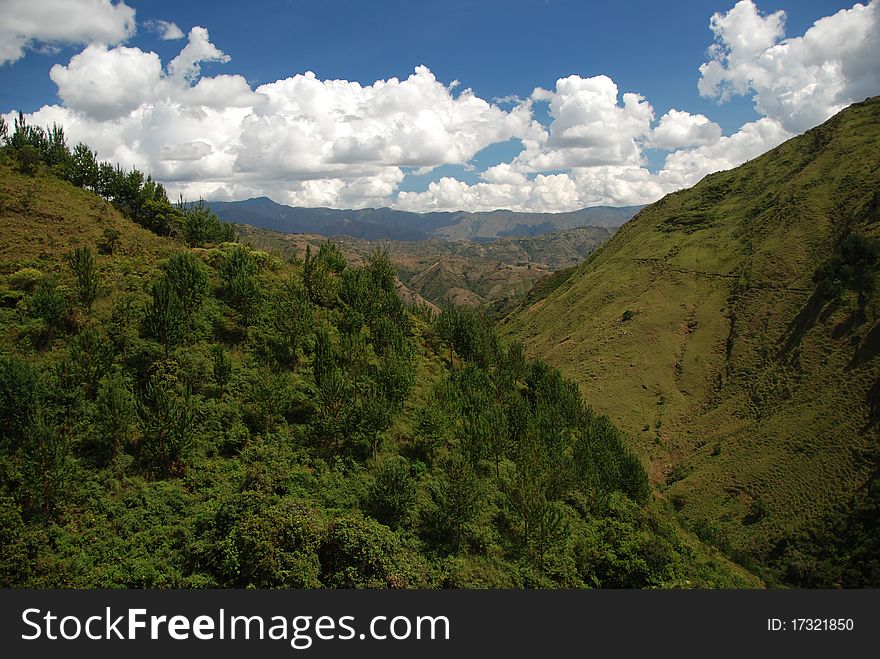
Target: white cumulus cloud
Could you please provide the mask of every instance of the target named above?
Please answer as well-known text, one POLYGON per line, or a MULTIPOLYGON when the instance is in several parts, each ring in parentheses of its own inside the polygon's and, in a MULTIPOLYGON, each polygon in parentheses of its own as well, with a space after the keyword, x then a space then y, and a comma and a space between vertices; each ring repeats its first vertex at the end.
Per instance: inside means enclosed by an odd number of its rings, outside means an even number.
POLYGON ((160 20, 152 20, 144 22, 144 27, 158 35, 160 40, 175 40, 182 39, 186 36, 179 26, 170 21, 160 20))
POLYGON ((709 51, 711 59, 700 67, 701 76, 698 85, 701 95, 725 101, 732 95, 754 94, 755 108, 761 114, 780 122, 788 131, 799 133, 822 122, 850 103, 861 100, 880 91, 880 21, 877 0, 867 5, 859 4, 817 21, 800 37, 784 39, 784 13, 780 11, 764 16, 751 0, 741 0, 727 14, 714 14, 710 25, 717 41, 709 51))
POLYGON ((701 114, 693 115, 685 111, 670 109, 661 119, 651 135, 650 146, 661 149, 673 150, 687 147, 707 145, 716 143, 722 137, 722 131, 720 126, 701 114))
POLYGON ((0 65, 15 62, 23 57, 27 48, 54 46, 56 44, 87 44, 94 42, 113 44, 122 42, 135 33, 135 11, 123 2, 113 3, 108 0, 5 0, 0 7, 0 65))
POLYGON ((162 66, 158 55, 135 48, 120 46, 111 49, 101 44, 91 44, 70 60, 67 66, 55 64, 50 71, 50 78, 58 87, 58 94, 68 108, 79 111, 98 120, 110 120, 129 113, 143 104, 154 100, 161 84, 162 66))
MULTIPOLYGON (((877 0, 820 19, 800 37, 785 38, 785 13, 762 14, 751 0, 744 0, 709 21, 715 41, 700 72, 699 91, 722 102, 734 95, 753 96, 758 117, 727 136, 711 118, 680 107, 666 109, 658 121, 650 100, 633 90, 621 90, 609 76, 566 76, 549 89, 538 87, 526 98, 509 96, 487 101, 457 81, 441 82, 427 66, 417 66, 410 76, 365 82, 322 79, 308 71, 254 87, 234 72, 206 76, 201 69, 205 62, 226 63, 231 59, 211 41, 207 29, 193 26, 180 53, 164 66, 157 53, 116 44, 134 31, 134 12, 121 3, 80 0, 59 3, 96 8, 97 18, 91 27, 26 27, 22 17, 36 15, 23 2, 8 0, 0 11, 18 19, 0 26, 0 57, 20 57, 24 48, 80 40, 88 43, 81 52, 50 70, 61 102, 27 115, 30 124, 63 124, 71 142, 85 141, 105 159, 148 172, 166 185, 173 199, 180 192, 189 198, 236 199, 265 195, 288 205, 347 207, 391 206, 411 210, 474 210, 569 211, 588 206, 650 203, 668 192, 693 184, 709 173, 739 165, 820 122, 851 101, 880 92, 877 0), (400 191, 407 174, 424 175, 445 164, 473 170, 482 149, 513 140, 523 145, 517 155, 477 173, 474 184, 446 175, 420 191, 400 191), (668 151, 660 170, 648 168, 647 148, 668 151), (539 104, 546 104, 548 120, 535 119, 539 104), (100 10, 117 21, 102 24, 100 10)), ((150 23, 161 36, 175 34, 170 23, 150 23)))

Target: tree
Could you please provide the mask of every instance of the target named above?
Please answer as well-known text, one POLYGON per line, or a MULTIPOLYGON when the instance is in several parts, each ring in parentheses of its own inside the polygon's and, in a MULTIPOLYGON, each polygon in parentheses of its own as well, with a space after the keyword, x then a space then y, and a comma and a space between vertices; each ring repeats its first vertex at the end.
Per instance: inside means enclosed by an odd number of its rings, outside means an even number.
POLYGON ((71 161, 71 154, 69 150, 63 128, 54 123, 52 128, 47 131, 46 136, 47 143, 45 156, 44 158, 47 165, 58 175, 63 177, 67 175, 70 169, 71 161))
POLYGON ((111 377, 102 386, 98 395, 98 408, 99 416, 98 426, 100 439, 109 457, 113 457, 119 453, 131 438, 133 425, 137 418, 135 400, 126 382, 121 377, 111 377))
POLYGON ((102 239, 97 245, 99 253, 107 255, 114 255, 119 248, 121 233, 116 229, 107 227, 102 230, 102 239))
POLYGON ((181 231, 188 244, 193 247, 204 247, 206 243, 221 242, 232 242, 235 238, 235 230, 233 225, 221 223, 218 217, 214 214, 203 200, 188 205, 181 199, 177 207, 183 212, 180 224, 181 231))
POLYGON ((64 317, 68 309, 67 299, 58 288, 56 278, 48 276, 42 279, 28 302, 29 311, 36 317, 41 319, 46 324, 46 343, 50 344, 56 331, 60 328, 64 317))
POLYGON ((195 413, 188 395, 180 396, 169 387, 171 386, 154 377, 148 381, 138 407, 138 416, 142 433, 140 445, 141 459, 150 470, 161 475, 178 475, 184 471, 186 461, 194 446, 195 413))
POLYGON ((59 366, 66 391, 80 389, 88 399, 94 399, 97 394, 100 381, 109 373, 115 357, 113 347, 107 337, 94 328, 87 328, 68 343, 66 355, 59 366))
POLYGON ((328 240, 321 245, 317 256, 312 256, 311 247, 307 245, 302 278, 310 299, 313 303, 327 308, 336 302, 339 290, 340 281, 339 276, 345 269, 346 265, 345 260, 338 248, 332 241, 328 240))
POLYGON ((231 379, 232 369, 232 364, 231 360, 221 344, 215 344, 212 348, 212 371, 215 381, 221 390, 221 396, 231 379))
POLYGON ((11 453, 15 452, 23 442, 28 425, 35 414, 41 398, 42 386, 39 371, 24 361, 15 357, 0 356, 0 451, 11 453))
POLYGON ((484 489, 470 462, 457 453, 454 453, 443 462, 441 476, 429 486, 431 504, 422 516, 423 533, 434 546, 447 546, 455 553, 460 551, 472 525, 483 508, 484 489))
POLYGON ((847 289, 857 293, 859 305, 864 306, 876 288, 877 273, 880 268, 880 240, 869 238, 857 233, 850 232, 837 245, 830 259, 821 265, 814 273, 813 280, 817 285, 817 290, 825 299, 835 300, 840 299, 847 289))
POLYGON ((368 488, 367 509, 371 516, 391 528, 397 528, 406 524, 414 509, 417 493, 417 485, 408 462, 397 454, 385 458, 375 463, 373 469, 374 480, 368 488))
POLYGON ((96 152, 92 151, 88 146, 80 141, 74 148, 71 158, 67 177, 70 182, 79 187, 97 192, 99 188, 99 167, 96 152))
POLYGON ((152 301, 145 310, 144 327, 148 335, 154 338, 163 346, 166 359, 169 355, 171 349, 180 343, 186 333, 186 315, 182 304, 174 289, 164 276, 152 285, 152 301))
POLYGON ((50 517, 55 510, 56 505, 64 495, 71 473, 69 459, 69 441, 46 417, 42 410, 38 408, 27 428, 24 437, 24 442, 20 451, 22 484, 28 508, 46 518, 50 517))
POLYGON ((311 330, 313 323, 313 313, 312 306, 305 291, 296 280, 291 278, 267 297, 252 336, 255 352, 268 365, 278 371, 291 370, 297 366, 301 347, 311 330))
POLYGON ((175 254, 169 259, 164 268, 165 278, 179 300, 188 323, 191 323, 194 314, 198 311, 209 292, 209 281, 207 269, 198 258, 187 252, 180 252, 175 254))
POLYGON ((223 291, 227 301, 240 315, 244 325, 248 325, 251 317, 256 309, 260 300, 260 289, 255 278, 260 266, 250 254, 248 249, 240 245, 236 245, 229 251, 220 268, 220 273, 224 283, 223 291))
POLYGON ((34 176, 38 170, 41 160, 39 151, 32 144, 25 144, 15 150, 14 152, 18 167, 19 172, 28 176, 34 176))
POLYGON ((76 280, 76 294, 78 302, 91 320, 92 307, 98 295, 99 287, 99 281, 94 253, 88 246, 75 248, 67 257, 68 264, 74 272, 76 280))

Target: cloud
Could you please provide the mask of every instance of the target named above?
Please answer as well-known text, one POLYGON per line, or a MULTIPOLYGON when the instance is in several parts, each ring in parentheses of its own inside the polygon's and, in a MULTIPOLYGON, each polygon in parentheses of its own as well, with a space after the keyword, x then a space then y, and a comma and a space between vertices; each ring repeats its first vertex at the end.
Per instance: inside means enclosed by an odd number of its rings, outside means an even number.
POLYGON ((144 22, 144 27, 158 35, 160 40, 175 40, 182 39, 186 36, 180 28, 173 22, 157 19, 144 22))
POLYGON ((676 151, 668 155, 663 168, 660 173, 660 177, 670 189, 676 189, 693 185, 706 175, 713 172, 732 168, 758 156, 794 136, 779 122, 767 117, 745 124, 734 135, 722 137, 715 142, 698 148, 676 151))
POLYGON ((755 108, 760 114, 780 122, 789 132, 799 133, 822 122, 847 105, 877 92, 880 87, 880 22, 877 0, 867 5, 858 4, 817 21, 800 37, 784 39, 784 13, 779 11, 764 17, 751 0, 741 0, 727 14, 714 14, 710 24, 716 43, 709 49, 710 60, 701 66, 698 87, 701 95, 725 101, 734 95, 754 94, 755 108))
POLYGON ((641 96, 634 93, 623 93, 623 105, 618 104, 618 87, 611 78, 603 75, 587 78, 573 75, 557 80, 554 92, 536 87, 531 96, 532 102, 549 102, 549 114, 552 119, 547 132, 535 134, 533 144, 526 144, 526 150, 517 157, 517 164, 528 171, 534 172, 585 166, 637 164, 641 163, 641 148, 639 143, 651 133, 650 125, 654 116, 653 107, 641 96))
POLYGON ((721 127, 701 114, 693 115, 685 111, 671 109, 660 119, 659 123, 653 130, 650 141, 650 147, 669 150, 695 146, 709 145, 718 142, 722 135, 721 127))
POLYGON ((188 81, 194 81, 200 75, 200 62, 218 62, 225 63, 229 61, 230 57, 218 49, 210 41, 207 29, 197 26, 191 29, 187 44, 177 57, 168 64, 168 71, 171 77, 188 81))
POLYGON ((68 108, 79 111, 98 120, 110 120, 129 113, 142 105, 155 99, 161 83, 162 67, 158 55, 135 48, 119 46, 111 49, 102 44, 91 44, 70 60, 67 66, 55 64, 50 71, 50 77, 57 86, 59 96, 68 108))
POLYGON ((58 44, 88 44, 94 42, 114 44, 124 41, 135 33, 135 10, 121 2, 114 4, 107 0, 42 0, 38 3, 31 0, 4 0, 0 10, 0 65, 15 62, 23 57, 26 49, 51 48, 58 44))
POLYGON ((95 147, 101 157, 148 171, 167 184, 172 195, 231 197, 246 194, 268 194, 285 203, 359 206, 391 204, 404 175, 404 167, 429 171, 442 164, 466 164, 485 146, 523 136, 536 128, 529 108, 518 106, 507 112, 466 90, 460 91, 438 81, 428 67, 420 66, 406 79, 389 78, 367 85, 345 80, 321 80, 309 72, 252 88, 241 75, 201 76, 200 65, 204 61, 226 62, 229 58, 211 42, 207 30, 194 26, 182 51, 164 69, 157 54, 123 46, 90 45, 64 65, 57 65, 50 71, 64 105, 46 106, 28 117, 34 124, 62 123, 72 143, 81 140, 95 147))
POLYGON ((179 54, 164 66, 157 54, 131 47, 94 42, 50 73, 62 101, 27 116, 30 124, 62 124, 72 143, 82 140, 97 150, 101 158, 143 170, 166 184, 172 198, 181 193, 189 198, 236 199, 265 195, 291 205, 346 207, 393 206, 410 210, 475 210, 568 211, 592 205, 628 205, 652 202, 668 192, 693 184, 709 173, 739 165, 831 115, 851 97, 855 100, 879 91, 876 1, 818 20, 802 37, 784 38, 784 13, 762 14, 747 0, 713 17, 709 26, 716 38, 700 76, 699 91, 722 101, 740 93, 753 96, 759 117, 728 136, 709 117, 672 107, 658 118, 650 101, 634 91, 621 90, 609 76, 563 76, 550 88, 536 87, 526 99, 512 96, 487 101, 455 81, 443 83, 425 66, 417 66, 409 76, 366 83, 346 80, 323 80, 307 71, 253 88, 241 74, 202 75, 203 62, 227 63, 231 59, 211 41, 206 28, 194 26, 179 54), (442 165, 456 165, 473 170, 477 154, 489 146, 512 140, 523 145, 517 155, 480 172, 472 184, 448 176, 430 183, 423 191, 399 191, 407 175, 425 175, 442 165), (661 149, 668 152, 660 170, 648 168, 645 149, 661 149), (536 120, 536 105, 546 103, 548 121, 536 120))

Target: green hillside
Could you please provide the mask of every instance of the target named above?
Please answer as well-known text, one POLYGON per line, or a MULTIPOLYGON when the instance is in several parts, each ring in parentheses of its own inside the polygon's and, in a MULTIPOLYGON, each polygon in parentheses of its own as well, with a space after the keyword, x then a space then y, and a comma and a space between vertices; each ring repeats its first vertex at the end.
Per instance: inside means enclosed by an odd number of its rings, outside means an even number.
POLYGON ((58 132, 50 149, 41 131, 16 128, 0 156, 0 587, 235 587, 239 588, 620 587, 755 586, 761 582, 678 528, 648 501, 648 476, 607 417, 594 413, 559 371, 525 356, 517 344, 502 344, 479 314, 456 309, 438 316, 400 300, 388 255, 376 251, 360 264, 350 264, 330 241, 294 262, 228 240, 226 228, 201 206, 175 210, 162 189, 138 172, 95 165, 81 148, 74 159, 58 132))
POLYGON ((630 444, 647 463, 653 481, 687 526, 740 561, 781 582, 809 585, 880 585, 877 491, 868 485, 877 472, 880 413, 880 298, 876 287, 880 265, 880 97, 851 106, 826 123, 733 170, 710 175, 693 188, 671 194, 643 210, 558 287, 507 318, 502 333, 522 340, 529 355, 543 357, 575 381, 592 404, 628 432, 630 444))

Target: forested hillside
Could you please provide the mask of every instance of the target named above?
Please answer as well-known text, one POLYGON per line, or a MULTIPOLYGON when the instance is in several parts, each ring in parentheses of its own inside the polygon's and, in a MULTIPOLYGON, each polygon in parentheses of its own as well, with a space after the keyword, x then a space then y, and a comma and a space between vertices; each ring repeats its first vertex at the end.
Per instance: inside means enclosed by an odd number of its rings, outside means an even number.
POLYGON ((880 524, 876 475, 880 461, 880 157, 880 97, 848 107, 826 123, 733 170, 710 175, 692 189, 673 193, 643 210, 566 278, 561 276, 505 322, 504 335, 523 341, 528 355, 543 357, 579 384, 583 395, 631 436, 630 444, 647 462, 653 480, 685 525, 773 583, 824 587, 880 585, 880 524))
POLYGON ((756 580, 698 544, 651 506, 647 474, 609 418, 594 413, 556 369, 526 357, 518 343, 502 343, 479 314, 453 309, 439 315, 403 303, 394 290, 395 273, 386 254, 377 250, 363 266, 350 266, 330 242, 292 262, 231 241, 227 228, 203 205, 173 206, 150 177, 99 163, 85 145, 69 150, 60 129, 45 131, 19 123, 6 135, 0 157, 0 583, 5 587, 627 587, 753 585, 756 580))

